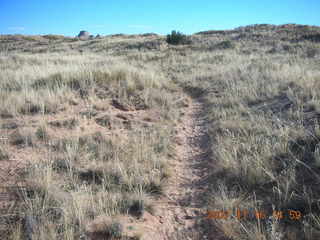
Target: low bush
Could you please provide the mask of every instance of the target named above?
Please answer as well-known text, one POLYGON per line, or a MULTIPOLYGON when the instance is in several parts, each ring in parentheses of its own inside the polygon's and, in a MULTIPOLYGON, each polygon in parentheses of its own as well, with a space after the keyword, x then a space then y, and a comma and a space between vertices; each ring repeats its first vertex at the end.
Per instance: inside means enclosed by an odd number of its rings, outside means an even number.
POLYGON ((191 42, 189 38, 185 35, 182 33, 178 31, 173 30, 170 35, 169 33, 167 36, 166 42, 169 44, 175 45, 184 44, 190 44, 191 42))

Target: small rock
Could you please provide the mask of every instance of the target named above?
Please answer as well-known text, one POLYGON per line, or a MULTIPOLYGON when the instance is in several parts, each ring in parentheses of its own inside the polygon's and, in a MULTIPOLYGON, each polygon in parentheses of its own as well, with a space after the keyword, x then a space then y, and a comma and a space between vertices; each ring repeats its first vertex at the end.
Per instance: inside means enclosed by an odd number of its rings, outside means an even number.
POLYGON ((135 109, 132 109, 129 105, 122 103, 121 104, 118 100, 114 99, 113 99, 111 104, 116 108, 123 111, 130 111, 135 109))
POLYGON ((82 32, 81 30, 77 37, 81 39, 88 39, 90 37, 90 33, 86 31, 82 30, 82 32))

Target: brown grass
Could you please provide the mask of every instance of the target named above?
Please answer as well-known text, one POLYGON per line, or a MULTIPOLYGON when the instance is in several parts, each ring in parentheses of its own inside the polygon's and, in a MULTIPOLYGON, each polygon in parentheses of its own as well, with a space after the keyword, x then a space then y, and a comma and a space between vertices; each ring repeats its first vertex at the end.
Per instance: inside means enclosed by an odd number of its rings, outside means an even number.
MULTIPOLYGON (((25 178, 26 189, 20 211, 35 217, 37 222, 36 239, 77 239, 86 234, 86 226, 97 217, 131 214, 138 217, 145 210, 152 211, 152 199, 165 191, 165 183, 170 174, 168 162, 172 151, 172 128, 179 116, 183 102, 180 87, 193 95, 205 97, 213 156, 211 165, 210 190, 205 208, 223 210, 247 209, 251 211, 265 211, 269 216, 275 210, 286 212, 285 219, 277 221, 273 218, 258 220, 254 218, 238 221, 233 215, 229 219, 212 221, 229 239, 317 239, 319 235, 319 205, 320 192, 317 186, 320 178, 319 127, 320 105, 319 84, 320 78, 318 28, 296 25, 274 26, 250 26, 233 31, 204 33, 191 36, 192 44, 188 46, 167 46, 163 36, 116 36, 84 41, 77 41, 59 36, 1 36, 0 74, 0 123, 19 122, 17 129, 1 129, 1 134, 8 137, 9 141, 1 141, 0 160, 6 162, 9 156, 29 156, 30 162, 25 178), (290 209, 302 212, 302 219, 294 222, 287 213, 290 209), (145 117, 156 113, 159 118, 145 117), (102 116, 105 124, 98 124, 102 116)), ((24 233, 23 221, 17 221, 11 232, 11 239, 21 239, 24 233)))

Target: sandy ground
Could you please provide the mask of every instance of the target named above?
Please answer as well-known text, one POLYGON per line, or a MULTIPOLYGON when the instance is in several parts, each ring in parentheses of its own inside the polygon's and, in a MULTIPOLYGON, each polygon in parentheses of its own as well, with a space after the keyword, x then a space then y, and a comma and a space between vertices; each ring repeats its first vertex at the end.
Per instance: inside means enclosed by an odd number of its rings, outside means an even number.
POLYGON ((167 189, 166 196, 161 199, 155 205, 157 209, 156 214, 161 224, 158 230, 159 239, 214 239, 205 233, 205 228, 203 225, 206 218, 206 212, 204 199, 208 185, 206 180, 208 175, 208 166, 210 166, 210 146, 208 133, 204 116, 204 103, 199 99, 193 99, 188 96, 189 104, 181 121, 176 130, 176 155, 173 160, 172 165, 173 173, 171 179, 168 184, 167 189))

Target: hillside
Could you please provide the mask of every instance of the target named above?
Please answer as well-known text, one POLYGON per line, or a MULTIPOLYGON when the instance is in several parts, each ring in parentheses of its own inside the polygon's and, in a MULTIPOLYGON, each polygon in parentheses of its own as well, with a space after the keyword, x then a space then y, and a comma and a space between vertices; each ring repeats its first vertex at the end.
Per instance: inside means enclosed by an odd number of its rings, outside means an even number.
POLYGON ((286 239, 320 239, 320 192, 317 186, 320 178, 320 124, 320 27, 291 24, 275 25, 262 24, 221 31, 205 31, 191 35, 189 44, 173 46, 167 43, 165 36, 155 34, 102 36, 98 38, 85 40, 57 35, 26 36, 22 35, 0 35, 0 175, 1 239, 172 239, 220 239, 249 240, 286 239))

